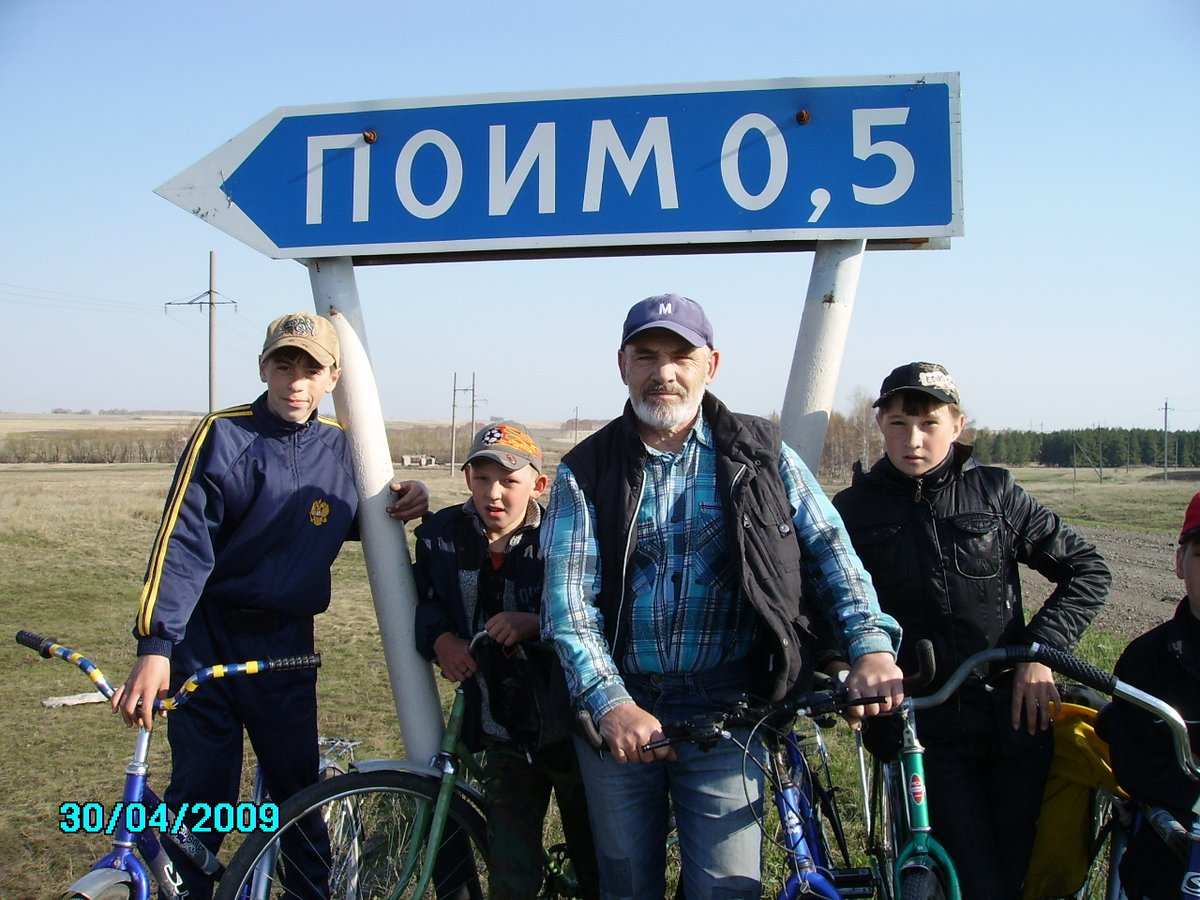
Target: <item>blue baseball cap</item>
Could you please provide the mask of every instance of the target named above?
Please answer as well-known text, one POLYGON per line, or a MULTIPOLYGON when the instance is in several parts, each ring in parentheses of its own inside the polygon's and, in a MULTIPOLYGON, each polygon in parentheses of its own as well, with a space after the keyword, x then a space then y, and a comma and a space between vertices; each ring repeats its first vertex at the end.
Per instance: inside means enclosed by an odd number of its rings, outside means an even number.
POLYGON ((695 301, 677 294, 670 293, 649 297, 635 304, 628 312, 623 328, 621 343, 622 348, 636 333, 653 328, 667 329, 679 335, 696 347, 713 345, 713 328, 702 307, 695 301))

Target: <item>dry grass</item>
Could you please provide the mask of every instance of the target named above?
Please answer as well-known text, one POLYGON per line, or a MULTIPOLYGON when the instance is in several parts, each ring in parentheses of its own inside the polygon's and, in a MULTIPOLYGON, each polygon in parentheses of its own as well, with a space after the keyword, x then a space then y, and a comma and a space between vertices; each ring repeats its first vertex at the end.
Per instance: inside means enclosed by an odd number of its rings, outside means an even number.
MULTIPOLYGON (((173 469, 167 465, 132 466, 0 466, 0 633, 26 628, 50 635, 90 656, 115 682, 124 678, 135 652, 130 630, 146 559, 173 469)), ((77 670, 59 661, 46 661, 10 642, 0 653, 0 757, 5 760, 6 792, 0 824, 0 897, 52 896, 107 850, 104 839, 59 833, 57 809, 62 801, 117 800, 133 736, 100 704, 44 710, 38 702, 45 697, 82 692, 89 686, 77 670)), ((335 596, 330 612, 318 619, 319 642, 326 662, 319 682, 322 732, 363 739, 362 756, 394 756, 402 753, 359 546, 348 544, 334 567, 335 596)), ((1118 528, 1170 531, 1197 484, 1171 481, 1165 488, 1145 469, 1126 478, 1107 477, 1104 485, 1062 472, 1023 470, 1019 476, 1038 497, 1070 518, 1118 528)), ((430 486, 434 509, 464 498, 461 475, 441 469, 403 472, 400 477, 421 477, 430 486)), ((169 770, 165 739, 158 739, 152 751, 152 784, 164 788, 169 770)), ((842 767, 837 778, 854 795, 852 770, 842 767)))
MULTIPOLYGON (((170 465, 146 466, 0 466, 0 632, 9 642, 0 653, 0 747, 8 788, 0 823, 0 897, 54 896, 109 849, 103 837, 60 834, 57 809, 62 801, 98 801, 110 806, 119 796, 134 737, 102 704, 43 709, 41 699, 87 691, 91 685, 74 667, 57 660, 45 660, 10 641, 23 628, 50 636, 90 657, 115 684, 125 678, 136 647, 130 631, 146 560, 173 470, 170 465)), ((318 642, 325 660, 320 681, 321 730, 326 734, 361 738, 360 756, 397 756, 403 753, 380 649, 378 632, 359 545, 348 543, 334 567, 335 594, 329 613, 318 618, 318 642)), ((430 487, 435 509, 464 497, 461 478, 438 473, 420 473, 430 487)), ((153 744, 151 784, 161 792, 170 774, 167 742, 161 737, 153 744)))

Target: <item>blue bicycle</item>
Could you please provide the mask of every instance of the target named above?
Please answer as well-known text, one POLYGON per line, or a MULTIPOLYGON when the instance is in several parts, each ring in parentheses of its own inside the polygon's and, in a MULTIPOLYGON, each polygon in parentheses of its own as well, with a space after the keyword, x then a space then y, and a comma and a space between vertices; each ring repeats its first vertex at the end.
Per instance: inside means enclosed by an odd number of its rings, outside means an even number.
MULTIPOLYGON (((102 831, 112 836, 112 850, 62 893, 62 897, 95 900, 147 900, 152 894, 152 878, 162 897, 185 897, 180 879, 162 844, 170 840, 190 861, 207 874, 219 878, 225 867, 192 832, 201 827, 228 832, 274 831, 279 825, 277 808, 265 797, 260 777, 256 777, 256 796, 249 802, 192 810, 208 822, 204 827, 195 819, 191 830, 174 811, 168 808, 148 785, 148 758, 152 732, 140 726, 136 734, 133 757, 127 768, 122 799, 106 808, 101 803, 63 804, 60 810, 64 830, 102 831)), ((224 664, 205 668, 190 677, 173 697, 154 701, 154 711, 179 709, 199 686, 213 679, 320 667, 320 656, 312 655, 224 664)), ((78 667, 107 699, 115 692, 105 676, 87 657, 50 639, 25 630, 16 634, 16 642, 48 658, 57 657, 78 667)), ((328 741, 322 764, 332 772, 343 770, 338 759, 351 755, 354 741, 328 741)))
MULTIPOLYGON (((744 775, 752 765, 761 769, 778 818, 780 834, 761 818, 758 824, 767 840, 780 849, 787 870, 776 900, 865 898, 876 896, 876 882, 870 867, 854 867, 838 809, 837 792, 830 775, 828 750, 821 729, 833 724, 835 714, 845 712, 850 706, 875 702, 880 698, 848 699, 844 685, 831 679, 825 687, 782 703, 755 705, 742 700, 717 713, 663 726, 664 739, 643 746, 646 752, 675 743, 691 742, 703 749, 723 740, 733 740, 743 751, 744 775), (747 740, 741 741, 734 732, 749 729, 747 740), (764 748, 761 754, 751 751, 757 743, 764 748)), ((580 715, 580 725, 591 745, 604 752, 603 742, 586 713, 580 715)))

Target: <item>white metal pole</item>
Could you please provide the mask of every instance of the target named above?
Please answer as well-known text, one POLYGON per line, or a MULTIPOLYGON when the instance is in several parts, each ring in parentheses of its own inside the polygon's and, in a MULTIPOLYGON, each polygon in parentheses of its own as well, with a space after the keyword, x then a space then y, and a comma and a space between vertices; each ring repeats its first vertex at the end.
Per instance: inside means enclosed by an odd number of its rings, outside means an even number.
POLYGON ((817 241, 808 290, 781 414, 781 424, 784 439, 799 455, 814 474, 818 471, 844 350, 865 249, 865 240, 817 241))
POLYGON ((330 317, 338 334, 342 353, 342 373, 333 397, 338 418, 345 429, 353 461, 360 504, 358 518, 364 555, 406 756, 423 763, 431 760, 438 749, 444 726, 431 666, 416 652, 414 616, 417 598, 403 525, 386 514, 394 473, 376 384, 365 341, 365 329, 351 258, 307 260, 317 313, 330 317))

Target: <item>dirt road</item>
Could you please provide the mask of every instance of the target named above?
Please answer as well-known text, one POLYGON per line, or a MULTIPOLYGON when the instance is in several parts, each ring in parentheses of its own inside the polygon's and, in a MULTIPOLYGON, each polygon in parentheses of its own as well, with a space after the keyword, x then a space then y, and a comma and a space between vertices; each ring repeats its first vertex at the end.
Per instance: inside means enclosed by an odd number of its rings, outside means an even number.
MULTIPOLYGON (((1169 536, 1081 526, 1078 531, 1095 544, 1104 556, 1113 574, 1113 586, 1108 602, 1095 621, 1096 626, 1121 637, 1127 641, 1169 618, 1183 593, 1183 584, 1174 574, 1175 545, 1169 536)), ((1040 575, 1022 566, 1022 582, 1027 608, 1047 596, 1050 589, 1049 584, 1040 575)))

